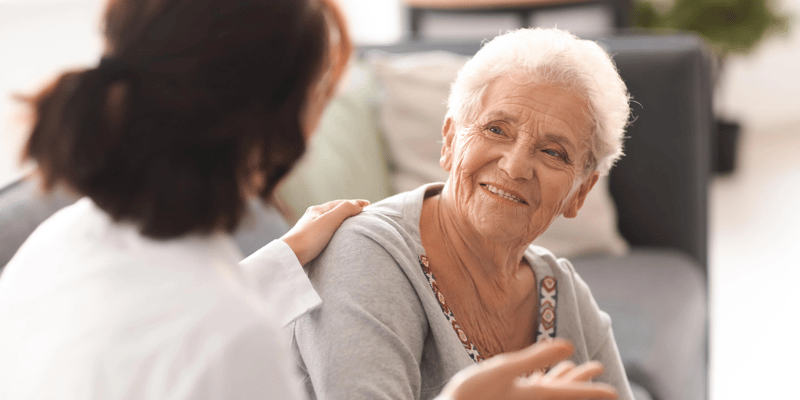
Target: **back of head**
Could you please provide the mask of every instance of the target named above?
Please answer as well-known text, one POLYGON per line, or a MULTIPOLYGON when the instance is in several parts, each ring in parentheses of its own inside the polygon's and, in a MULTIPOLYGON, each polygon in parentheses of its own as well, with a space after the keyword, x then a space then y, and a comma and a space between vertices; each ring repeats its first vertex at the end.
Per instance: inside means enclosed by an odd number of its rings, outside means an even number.
POLYGON ((452 87, 448 103, 448 114, 460 127, 474 120, 479 111, 485 90, 493 81, 502 76, 511 76, 523 80, 520 84, 556 85, 572 91, 586 99, 590 115, 586 116, 592 121, 595 128, 589 137, 590 159, 586 161, 586 172, 597 170, 605 174, 622 154, 623 135, 630 113, 628 92, 610 56, 595 42, 578 38, 568 32, 555 29, 527 28, 506 33, 489 41, 461 69, 452 87))
POLYGON ((350 46, 340 13, 328 0, 111 0, 105 19, 106 54, 97 68, 67 72, 30 101, 35 113, 31 134, 23 156, 36 161, 47 189, 59 183, 89 197, 116 220, 134 222, 147 237, 166 238, 193 232, 209 232, 217 229, 234 230, 245 210, 246 193, 243 189, 255 173, 267 178, 259 193, 265 199, 305 150, 303 115, 309 93, 326 69, 333 49, 331 37, 339 35, 338 59, 347 58, 350 46))

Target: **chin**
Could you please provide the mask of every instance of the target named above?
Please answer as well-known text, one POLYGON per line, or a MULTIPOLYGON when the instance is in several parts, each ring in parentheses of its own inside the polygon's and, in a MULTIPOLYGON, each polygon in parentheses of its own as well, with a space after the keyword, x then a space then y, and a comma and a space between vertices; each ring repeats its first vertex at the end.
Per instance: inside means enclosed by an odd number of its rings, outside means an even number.
POLYGON ((474 228, 482 238, 494 241, 518 241, 526 236, 528 225, 520 223, 520 219, 512 218, 490 218, 482 218, 476 222, 474 228))

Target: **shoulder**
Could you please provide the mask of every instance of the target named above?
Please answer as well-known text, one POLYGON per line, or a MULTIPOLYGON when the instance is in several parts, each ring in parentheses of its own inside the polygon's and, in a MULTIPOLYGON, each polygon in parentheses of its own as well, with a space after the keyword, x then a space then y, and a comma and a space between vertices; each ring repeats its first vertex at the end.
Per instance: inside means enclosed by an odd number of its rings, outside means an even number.
POLYGON ((353 292, 368 296, 407 280, 407 275, 418 267, 417 257, 422 251, 418 236, 408 230, 399 216, 385 210, 363 210, 362 213, 345 221, 320 255, 306 266, 309 278, 325 303, 331 295, 353 292))
MULTIPOLYGON (((69 250, 75 247, 61 245, 66 241, 70 241, 77 235, 81 235, 87 228, 87 221, 97 218, 92 211, 91 202, 87 199, 82 199, 59 210, 45 220, 30 234, 17 251, 6 267, 6 271, 13 270, 15 264, 22 263, 36 264, 41 263, 40 259, 46 259, 55 255, 56 251, 43 251, 43 249, 60 250, 69 250)), ((74 241, 74 245, 82 245, 84 241, 74 241)), ((61 253, 61 258, 65 254, 61 253)))
POLYGON ((536 272, 545 276, 536 276, 540 280, 549 275, 555 279, 557 287, 558 305, 556 309, 560 325, 569 325, 573 323, 580 324, 575 328, 580 328, 584 339, 590 347, 599 346, 605 338, 611 328, 611 321, 609 316, 599 308, 593 296, 590 288, 581 277, 571 262, 565 258, 558 258, 550 251, 542 247, 531 245, 526 252, 526 256, 532 263, 536 272))
POLYGON ((418 226, 419 212, 414 212, 416 208, 421 208, 422 200, 416 196, 416 191, 400 193, 368 206, 359 214, 347 219, 338 230, 337 234, 357 233, 378 238, 387 234, 392 235, 411 236, 418 235, 418 226))
POLYGON ((558 258, 549 250, 543 247, 535 245, 530 245, 526 251, 525 255, 532 264, 537 273, 542 273, 549 274, 560 280, 565 280, 570 282, 574 282, 576 278, 580 279, 571 262, 564 258, 558 258))
POLYGON ((575 286, 574 290, 581 292, 586 292, 590 293, 589 287, 581 278, 571 262, 565 258, 558 258, 549 249, 534 245, 530 245, 526 251, 525 255, 534 265, 537 270, 548 271, 556 278, 562 281, 568 282, 571 286, 575 286))
POLYGON ((419 227, 419 215, 422 204, 422 187, 416 190, 398 194, 367 207, 358 215, 348 218, 335 233, 328 245, 318 258, 312 262, 310 275, 314 275, 319 271, 326 271, 346 263, 350 269, 369 264, 369 270, 391 268, 397 265, 404 266, 408 265, 417 266, 418 262, 417 256, 424 253, 420 240, 419 227))
POLYGON ((418 227, 419 217, 414 215, 416 198, 413 191, 394 196, 366 208, 359 214, 345 221, 320 255, 306 266, 309 278, 323 301, 321 310, 329 312, 341 308, 361 308, 375 314, 383 314, 399 308, 416 310, 420 308, 416 287, 424 279, 418 257, 424 253, 419 237, 418 227))

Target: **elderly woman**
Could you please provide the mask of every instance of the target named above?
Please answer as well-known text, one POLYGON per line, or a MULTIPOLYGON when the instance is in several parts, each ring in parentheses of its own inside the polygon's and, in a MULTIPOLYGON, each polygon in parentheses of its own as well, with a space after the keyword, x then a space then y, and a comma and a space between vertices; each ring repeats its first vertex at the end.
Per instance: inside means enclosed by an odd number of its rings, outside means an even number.
MULTIPOLYGON (((366 398, 431 399, 460 368, 551 338, 565 338, 575 345, 574 364, 595 360, 603 364, 606 371, 596 379, 614 386, 623 400, 632 397, 614 339, 608 315, 598 309, 590 291, 569 262, 532 243, 558 216, 575 217, 601 174, 606 174, 622 152, 623 134, 629 115, 627 90, 609 56, 596 44, 557 30, 525 29, 502 35, 489 42, 462 68, 452 88, 442 132, 441 167, 450 173, 446 183, 432 183, 375 204, 344 223, 310 270, 310 279, 323 300, 323 306, 298 320, 293 328, 293 345, 299 354, 308 392, 317 399, 366 398)), ((547 372, 560 374, 564 365, 547 372)))

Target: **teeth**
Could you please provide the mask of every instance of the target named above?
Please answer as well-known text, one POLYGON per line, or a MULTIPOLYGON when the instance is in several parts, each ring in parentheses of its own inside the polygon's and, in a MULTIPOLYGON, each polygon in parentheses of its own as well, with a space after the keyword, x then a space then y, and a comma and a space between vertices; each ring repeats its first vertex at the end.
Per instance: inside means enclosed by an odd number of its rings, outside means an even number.
POLYGON ((484 187, 485 187, 491 192, 497 195, 502 197, 516 202, 520 203, 524 202, 522 200, 512 195, 505 192, 504 191, 489 184, 485 184, 484 187))

